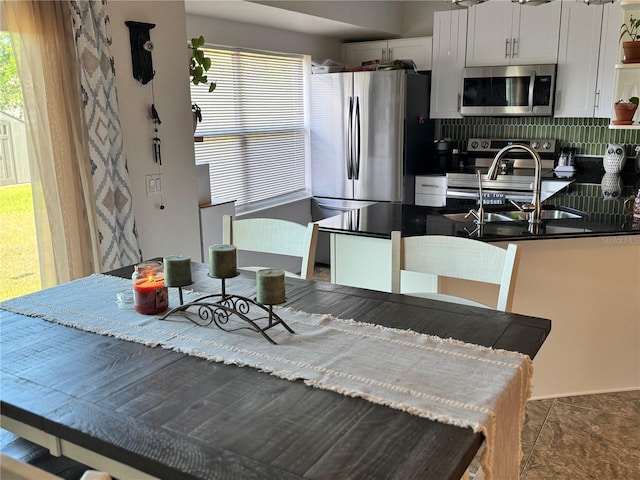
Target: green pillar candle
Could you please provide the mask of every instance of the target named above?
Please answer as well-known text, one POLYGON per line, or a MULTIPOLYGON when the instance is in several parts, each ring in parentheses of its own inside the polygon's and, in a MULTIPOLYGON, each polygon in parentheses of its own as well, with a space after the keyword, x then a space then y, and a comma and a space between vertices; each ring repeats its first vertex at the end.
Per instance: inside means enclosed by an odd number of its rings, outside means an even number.
POLYGON ((165 285, 169 287, 179 287, 189 285, 192 283, 191 270, 191 257, 182 255, 170 255, 163 258, 164 267, 165 285))
POLYGON ((217 244, 219 245, 211 245, 209 248, 209 275, 216 278, 229 278, 237 276, 237 270, 236 247, 232 245, 217 244))
POLYGON ((256 276, 257 289, 256 290, 256 298, 258 302, 264 305, 271 305, 280 304, 285 302, 285 276, 283 270, 273 269, 264 269, 257 271, 256 276))

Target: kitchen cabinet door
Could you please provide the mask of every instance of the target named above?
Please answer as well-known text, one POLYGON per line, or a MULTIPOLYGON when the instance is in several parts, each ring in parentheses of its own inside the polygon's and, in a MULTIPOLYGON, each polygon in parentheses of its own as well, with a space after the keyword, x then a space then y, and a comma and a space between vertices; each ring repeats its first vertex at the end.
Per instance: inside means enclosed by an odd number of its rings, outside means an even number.
POLYGON ((475 66, 509 65, 511 60, 510 55, 510 44, 512 37, 513 10, 511 2, 499 0, 494 0, 469 7, 466 54, 466 66, 475 66))
POLYGON ((388 61, 387 53, 388 49, 388 42, 386 41, 358 42, 343 44, 343 62, 349 67, 355 67, 362 66, 363 62, 379 61, 380 63, 388 61))
POLYGON ((561 6, 561 2, 556 1, 536 6, 515 4, 508 0, 493 0, 469 8, 466 66, 518 65, 557 62, 561 6))
POLYGON ((598 70, 598 62, 600 46, 600 33, 603 9, 601 5, 589 5, 570 0, 563 2, 561 24, 557 76, 556 82, 555 117, 593 117, 596 100, 596 90, 598 70))
POLYGON ((330 237, 331 265, 331 282, 337 284, 390 292, 391 288, 391 240, 387 238, 376 238, 357 235, 338 234, 332 233, 330 237))
POLYGON ((560 25, 562 6, 562 2, 552 1, 553 2, 535 6, 512 4, 513 11, 513 39, 511 61, 511 65, 557 63, 560 25))
POLYGON ((460 97, 462 89, 462 75, 465 63, 467 24, 467 9, 463 9, 434 12, 432 77, 431 86, 431 101, 430 118, 461 118, 460 111, 460 97))
POLYGON ((343 44, 343 62, 349 67, 355 67, 362 66, 364 62, 378 61, 382 63, 397 60, 412 59, 416 65, 417 70, 422 71, 427 70, 431 70, 432 44, 432 37, 417 37, 392 40, 365 42, 356 42, 343 44))
POLYGON ((402 60, 409 59, 413 60, 418 71, 432 70, 432 37, 419 37, 415 38, 411 38, 391 40, 388 42, 389 56, 390 60, 402 60))
POLYGON ((622 10, 619 3, 613 3, 603 5, 602 31, 601 33, 596 92, 596 101, 594 117, 601 118, 610 118, 612 115, 613 103, 618 99, 614 97, 615 73, 615 65, 618 60, 619 46, 619 34, 622 15, 622 10))

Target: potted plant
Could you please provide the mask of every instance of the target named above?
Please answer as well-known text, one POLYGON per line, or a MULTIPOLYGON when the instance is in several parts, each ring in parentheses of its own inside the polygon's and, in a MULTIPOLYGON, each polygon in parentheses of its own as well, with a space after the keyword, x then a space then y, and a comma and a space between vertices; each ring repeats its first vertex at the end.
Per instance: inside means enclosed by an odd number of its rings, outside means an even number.
POLYGON ((633 122, 633 118, 640 102, 640 98, 635 96, 631 97, 627 100, 620 99, 614 104, 614 108, 616 119, 611 122, 615 125, 631 125, 633 122))
POLYGON ((623 63, 640 63, 640 18, 635 18, 631 15, 628 22, 622 23, 620 30, 620 36, 619 40, 622 44, 624 55, 623 63), (621 42, 625 36, 629 37, 630 41, 621 42))
MULTIPOLYGON (((209 92, 213 92, 216 87, 216 83, 208 80, 207 73, 211 66, 211 59, 207 57, 202 49, 205 43, 205 38, 202 36, 192 38, 189 47, 191 50, 189 69, 191 81, 194 85, 209 84, 209 92)), ((193 124, 195 133, 198 123, 202 121, 202 113, 200 108, 197 104, 192 103, 193 124)))

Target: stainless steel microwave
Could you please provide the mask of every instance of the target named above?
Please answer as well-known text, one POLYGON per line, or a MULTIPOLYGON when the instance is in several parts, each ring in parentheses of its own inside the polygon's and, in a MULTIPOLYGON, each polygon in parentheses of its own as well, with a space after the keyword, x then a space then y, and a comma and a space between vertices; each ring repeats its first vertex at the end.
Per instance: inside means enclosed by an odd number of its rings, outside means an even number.
POLYGON ((468 67, 463 70, 463 87, 461 97, 460 114, 467 116, 553 116, 556 73, 556 64, 551 64, 537 65, 503 66, 487 67, 468 67))

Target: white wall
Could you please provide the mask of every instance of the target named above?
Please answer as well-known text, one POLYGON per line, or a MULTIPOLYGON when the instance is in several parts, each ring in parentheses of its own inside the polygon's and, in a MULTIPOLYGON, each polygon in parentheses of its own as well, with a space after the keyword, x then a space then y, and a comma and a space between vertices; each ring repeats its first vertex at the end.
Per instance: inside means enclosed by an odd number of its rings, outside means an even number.
MULTIPOLYGON (((299 12, 380 31, 380 36, 374 39, 385 39, 399 37, 410 37, 431 36, 433 32, 433 11, 461 8, 439 0, 401 2, 370 1, 265 1, 259 3, 299 12)), ((297 53, 310 55, 313 60, 321 61, 327 58, 341 61, 341 44, 350 38, 338 39, 289 31, 192 14, 187 14, 187 28, 188 38, 203 35, 208 43, 249 48, 255 48, 279 52, 297 53)))
POLYGON ((173 254, 189 255, 196 260, 200 258, 199 224, 192 123, 189 91, 187 38, 184 5, 182 1, 118 1, 109 3, 107 9, 111 20, 110 31, 113 41, 112 50, 115 60, 118 100, 132 190, 135 215, 143 257, 148 258, 173 254), (153 83, 155 94, 155 105, 162 123, 158 127, 162 148, 162 167, 154 163, 152 149, 153 127, 149 112, 153 101, 151 83, 144 85, 133 79, 129 35, 125 20, 130 20, 157 24, 149 33, 155 49, 152 54, 153 66, 156 73, 153 83), (162 173, 162 199, 165 209, 160 209, 160 196, 146 196, 145 174, 162 173))
POLYGON ((337 0, 305 1, 286 0, 284 1, 261 1, 255 2, 262 4, 333 20, 383 32, 387 32, 396 36, 401 35, 403 15, 404 2, 377 0, 372 1, 366 0, 351 1, 337 0))
POLYGON ((438 0, 433 1, 407 1, 403 2, 402 36, 406 38, 428 36, 433 36, 433 15, 435 11, 442 11, 446 10, 459 9, 464 7, 453 6, 450 2, 446 2, 438 0))
POLYGON ((314 60, 321 61, 329 57, 339 62, 341 55, 341 42, 335 39, 266 27, 196 15, 187 14, 187 39, 201 35, 205 37, 207 43, 236 47, 250 48, 276 52, 302 54, 310 55, 314 60))

